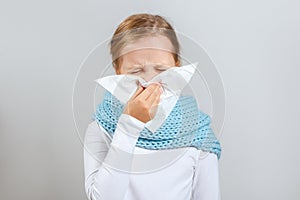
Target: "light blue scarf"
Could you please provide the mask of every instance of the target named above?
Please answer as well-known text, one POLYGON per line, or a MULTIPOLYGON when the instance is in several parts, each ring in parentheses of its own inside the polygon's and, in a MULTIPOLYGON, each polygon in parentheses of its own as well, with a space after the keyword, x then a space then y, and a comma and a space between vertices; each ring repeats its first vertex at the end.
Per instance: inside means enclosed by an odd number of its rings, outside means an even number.
MULTIPOLYGON (((221 148, 220 143, 210 127, 210 117, 206 114, 198 109, 198 106, 193 96, 183 96, 181 95, 169 115, 160 127, 153 134, 146 126, 141 132, 136 144, 137 147, 148 149, 168 149, 192 146, 207 152, 215 153, 219 160, 221 155, 221 148)), ((98 106, 92 118, 97 121, 112 137, 115 131, 119 117, 123 113, 124 105, 113 95, 107 90, 105 90, 102 102, 98 106)))

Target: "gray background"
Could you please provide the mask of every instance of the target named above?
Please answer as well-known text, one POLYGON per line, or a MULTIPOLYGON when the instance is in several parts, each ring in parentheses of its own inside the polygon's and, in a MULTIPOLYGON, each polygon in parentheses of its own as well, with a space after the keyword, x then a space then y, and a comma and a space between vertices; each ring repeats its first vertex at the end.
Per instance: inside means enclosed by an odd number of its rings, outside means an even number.
MULTIPOLYGON (((300 24, 299 3, 295 1, 264 0, 242 1, 137 1, 31 1, 9 1, 0 3, 0 57, 0 95, 0 200, 17 199, 62 199, 86 199, 84 189, 82 145, 77 135, 72 114, 72 88, 80 64, 94 46, 111 35, 118 24, 126 17, 133 13, 146 12, 160 14, 167 17, 178 31, 185 33, 203 45, 217 66, 223 79, 226 92, 226 119, 222 135, 220 139, 223 149, 220 165, 220 173, 222 200, 242 199, 246 200, 261 199, 299 199, 300 174, 298 149, 300 129, 298 125, 300 110, 299 78, 300 24)), ((84 114, 87 119, 93 110, 87 110, 84 114)))

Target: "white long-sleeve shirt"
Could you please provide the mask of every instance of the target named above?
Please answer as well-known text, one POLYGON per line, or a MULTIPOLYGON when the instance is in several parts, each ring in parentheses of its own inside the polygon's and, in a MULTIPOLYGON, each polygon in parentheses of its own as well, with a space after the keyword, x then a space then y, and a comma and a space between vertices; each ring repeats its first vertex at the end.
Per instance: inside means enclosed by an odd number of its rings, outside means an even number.
POLYGON ((139 136, 139 132, 144 129, 145 123, 127 114, 122 114, 119 119, 116 129, 112 138, 110 136, 102 126, 98 125, 96 121, 91 122, 88 126, 84 141, 84 162, 85 184, 85 191, 89 200, 221 200, 219 184, 219 179, 218 160, 216 155, 212 153, 204 152, 193 147, 186 147, 174 149, 160 150, 152 150, 136 147, 135 145, 139 136))

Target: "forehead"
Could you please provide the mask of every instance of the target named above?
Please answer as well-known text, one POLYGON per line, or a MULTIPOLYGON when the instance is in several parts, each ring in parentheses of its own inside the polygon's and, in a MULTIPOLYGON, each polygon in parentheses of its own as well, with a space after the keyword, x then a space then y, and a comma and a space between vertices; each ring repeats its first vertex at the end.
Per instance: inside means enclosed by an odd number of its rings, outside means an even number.
POLYGON ((173 57, 172 52, 173 52, 173 48, 172 44, 168 38, 164 36, 159 35, 157 36, 150 36, 141 38, 130 44, 126 45, 122 51, 121 56, 122 54, 122 60, 125 65, 129 65, 136 64, 144 65, 148 63, 155 63, 168 64, 173 61, 173 57))
POLYGON ((173 50, 173 46, 171 42, 167 37, 161 35, 158 35, 154 36, 149 36, 143 37, 138 39, 133 42, 128 43, 122 50, 121 52, 121 56, 122 54, 126 54, 129 52, 135 51, 135 50, 151 48, 154 49, 159 49, 167 51, 171 51, 173 50))
POLYGON ((173 62, 173 55, 169 52, 163 50, 155 49, 140 49, 142 50, 137 50, 126 54, 124 55, 122 60, 125 66, 128 65, 140 65, 153 64, 157 64, 168 65, 168 64, 173 62))

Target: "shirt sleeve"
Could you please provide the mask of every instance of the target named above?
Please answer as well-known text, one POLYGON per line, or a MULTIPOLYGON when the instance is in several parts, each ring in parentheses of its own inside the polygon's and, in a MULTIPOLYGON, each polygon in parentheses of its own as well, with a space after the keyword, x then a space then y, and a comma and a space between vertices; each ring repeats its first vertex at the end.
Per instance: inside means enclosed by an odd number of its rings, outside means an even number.
POLYGON ((144 128, 145 123, 129 115, 122 113, 119 119, 112 140, 109 136, 105 129, 95 121, 90 123, 86 131, 84 142, 84 162, 85 184, 85 191, 89 200, 119 200, 124 198, 129 182, 129 174, 132 162, 135 145, 139 136, 139 132, 144 128))
POLYGON ((221 195, 220 191, 219 178, 218 159, 216 154, 208 152, 203 152, 202 150, 198 150, 200 151, 198 160, 195 169, 193 181, 192 192, 192 200, 221 200, 221 195))

